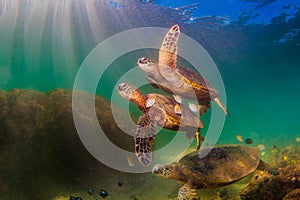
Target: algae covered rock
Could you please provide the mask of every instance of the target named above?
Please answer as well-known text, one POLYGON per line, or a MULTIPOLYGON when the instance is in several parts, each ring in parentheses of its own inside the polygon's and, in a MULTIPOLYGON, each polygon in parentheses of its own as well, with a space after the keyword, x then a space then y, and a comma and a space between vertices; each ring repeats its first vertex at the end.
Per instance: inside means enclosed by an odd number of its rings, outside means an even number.
POLYGON ((257 171, 253 176, 250 181, 240 192, 240 196, 242 200, 262 200, 266 199, 271 200, 278 200, 284 198, 291 198, 297 194, 298 188, 300 188, 300 149, 299 145, 292 145, 287 146, 279 151, 276 152, 276 155, 271 162, 272 165, 280 168, 279 176, 271 176, 267 173, 262 171, 257 171))
POLYGON ((300 188, 300 163, 295 165, 291 165, 284 168, 280 171, 278 176, 272 176, 267 173, 263 171, 256 171, 256 172, 251 179, 249 184, 241 190, 240 195, 242 200, 279 200, 289 193, 293 191, 297 188, 300 188))
POLYGON ((299 188, 297 189, 296 189, 284 196, 283 200, 299 200, 300 198, 300 188, 299 188))
POLYGON ((42 128, 46 126, 47 121, 45 121, 44 117, 48 104, 48 98, 47 94, 38 91, 30 90, 25 90, 15 89, 7 93, 7 98, 5 107, 6 113, 4 117, 4 121, 6 126, 6 130, 9 135, 15 139, 19 140, 29 138, 35 134, 37 130, 42 128))
MULTIPOLYGON (((119 175, 116 171, 104 165, 93 157, 90 154, 83 145, 78 135, 74 122, 72 112, 72 90, 57 89, 47 93, 31 90, 25 90, 16 89, 9 91, 0 91, 0 181, 0 199, 51 199, 60 194, 65 194, 65 191, 70 191, 87 187, 85 183, 94 184, 100 180, 104 183, 119 175)), ((115 123, 111 110, 112 103, 96 95, 95 100, 96 113, 98 117, 96 123, 109 128, 109 138, 118 146, 126 148, 133 151, 132 147, 134 147, 133 138, 122 131, 119 127, 120 124, 115 123)), ((122 110, 115 108, 116 112, 121 116, 125 115, 122 110)), ((84 98, 89 94, 82 92, 84 98)), ((125 122, 121 125, 126 126, 125 122)))

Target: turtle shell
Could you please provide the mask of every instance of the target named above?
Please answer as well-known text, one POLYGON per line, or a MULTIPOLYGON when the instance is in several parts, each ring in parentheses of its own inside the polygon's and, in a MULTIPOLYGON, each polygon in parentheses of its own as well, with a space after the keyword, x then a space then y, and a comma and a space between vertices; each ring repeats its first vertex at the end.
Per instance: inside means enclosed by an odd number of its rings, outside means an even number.
POLYGON ((166 96, 158 94, 149 94, 148 93, 147 98, 154 98, 155 100, 155 104, 150 108, 148 113, 151 119, 152 118, 156 118, 159 116, 163 115, 166 119, 166 124, 162 124, 158 123, 158 125, 166 127, 172 130, 176 130, 180 127, 182 127, 184 131, 186 129, 183 128, 194 127, 198 127, 202 128, 203 126, 201 121, 185 106, 181 104, 180 106, 182 114, 180 115, 179 115, 174 112, 174 108, 176 104, 179 104, 174 100, 175 99, 168 96, 166 96))
POLYGON ((203 158, 199 157, 199 151, 194 151, 184 156, 179 162, 181 165, 189 166, 192 170, 195 176, 201 177, 202 181, 206 184, 208 188, 211 187, 211 188, 232 183, 241 179, 245 177, 256 170, 260 162, 259 148, 255 147, 249 147, 237 145, 227 145, 223 146, 217 146, 209 148, 201 149, 200 154, 205 153, 203 158))
POLYGON ((219 95, 218 91, 214 88, 202 77, 200 73, 196 72, 193 70, 189 68, 180 66, 177 66, 176 68, 179 73, 190 82, 190 83, 195 90, 196 95, 200 97, 201 97, 202 101, 203 99, 207 99, 208 103, 211 99, 218 97, 219 95))

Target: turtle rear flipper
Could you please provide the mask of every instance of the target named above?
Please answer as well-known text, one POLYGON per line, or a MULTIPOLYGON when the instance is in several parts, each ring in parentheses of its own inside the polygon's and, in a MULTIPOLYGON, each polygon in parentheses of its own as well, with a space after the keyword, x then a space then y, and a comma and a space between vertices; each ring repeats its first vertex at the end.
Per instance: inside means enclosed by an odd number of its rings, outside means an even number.
POLYGON ((268 164, 261 160, 260 161, 259 166, 256 168, 259 170, 265 171, 268 172, 268 173, 276 176, 279 175, 279 169, 268 164))
POLYGON ((229 118, 230 116, 230 114, 225 105, 221 102, 219 98, 214 98, 214 100, 217 104, 225 113, 229 118))
POLYGON ((187 183, 181 187, 178 192, 178 200, 200 200, 200 198, 197 193, 196 190, 191 188, 189 183, 187 183))
POLYGON ((134 139, 135 139, 135 152, 138 159, 140 163, 146 166, 150 165, 150 164, 152 160, 152 147, 154 143, 156 128, 156 124, 151 121, 149 116, 146 114, 142 114, 144 115, 141 115, 138 121, 137 128, 134 139))

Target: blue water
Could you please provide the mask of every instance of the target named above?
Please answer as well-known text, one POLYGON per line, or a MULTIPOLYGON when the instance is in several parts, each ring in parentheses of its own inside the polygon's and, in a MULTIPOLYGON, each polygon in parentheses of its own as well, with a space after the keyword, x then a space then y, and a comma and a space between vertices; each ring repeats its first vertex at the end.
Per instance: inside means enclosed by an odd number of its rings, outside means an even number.
MULTIPOLYGON (((111 36, 134 28, 151 27, 169 28, 174 24, 179 24, 182 32, 203 46, 216 65, 221 75, 225 87, 227 107, 231 114, 231 118, 227 118, 218 143, 236 143, 236 134, 253 139, 255 145, 261 143, 266 144, 269 148, 274 144, 282 147, 300 137, 299 109, 300 89, 299 75, 300 71, 300 0, 268 0, 260 1, 248 0, 218 1, 188 0, 184 1, 172 0, 113 0, 72 0, 68 1, 18 0, 0 0, 0 89, 9 91, 14 88, 31 89, 47 92, 57 88, 72 89, 78 71, 90 52, 102 42, 108 40, 111 36)), ((134 69, 138 58, 145 56, 157 60, 157 49, 138 49, 119 56, 106 67, 100 59, 96 66, 105 68, 103 75, 99 80, 96 94, 112 102, 123 109, 127 101, 123 99, 112 99, 115 86, 121 77, 130 70, 134 69)), ((201 118, 205 126, 203 130, 204 136, 210 123, 215 123, 210 119, 211 110, 201 118)), ((156 149, 164 145, 164 141, 168 141, 174 138, 172 134, 160 135, 156 149)), ((131 103, 130 112, 137 118, 142 113, 131 103)), ((141 90, 146 93, 155 92, 163 93, 148 85, 141 90)), ((142 43, 148 38, 142 37, 136 37, 131 40, 142 43)), ((137 78, 144 79, 145 73, 140 70, 137 78)), ((108 49, 100 54, 109 57, 111 51, 108 49)), ((216 104, 212 103, 213 109, 219 109, 216 104)), ((223 101, 225 96, 220 96, 223 101)))

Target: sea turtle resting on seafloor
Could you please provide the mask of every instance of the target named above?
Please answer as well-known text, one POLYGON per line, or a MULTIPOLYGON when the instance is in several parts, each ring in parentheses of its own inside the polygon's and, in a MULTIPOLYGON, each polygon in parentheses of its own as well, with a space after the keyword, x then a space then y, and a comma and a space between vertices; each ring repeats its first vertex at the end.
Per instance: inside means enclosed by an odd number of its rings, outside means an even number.
POLYGON ((154 142, 156 127, 158 125, 167 129, 174 130, 178 130, 179 126, 182 130, 189 131, 197 129, 196 133, 197 145, 198 150, 200 146, 200 140, 202 140, 200 133, 200 129, 203 128, 203 124, 187 107, 183 105, 178 103, 175 99, 171 97, 158 94, 149 94, 143 95, 136 87, 126 83, 120 83, 117 88, 120 95, 136 104, 143 113, 139 118, 137 125, 137 129, 135 135, 135 152, 139 161, 145 166, 147 166, 151 163, 152 159, 152 146, 154 142))
POLYGON ((178 200, 185 200, 200 199, 195 189, 211 189, 227 185, 235 182, 245 177, 257 169, 267 171, 272 174, 278 175, 277 169, 271 167, 260 159, 259 148, 255 147, 250 147, 235 145, 225 145, 223 146, 219 146, 201 149, 200 152, 208 154, 204 157, 200 158, 199 155, 199 151, 194 151, 186 155, 176 163, 170 165, 162 164, 158 164, 153 167, 152 173, 161 177, 169 179, 173 179, 181 181, 185 183, 179 190, 178 195, 178 200))
POLYGON ((180 33, 179 25, 173 25, 164 38, 163 42, 159 51, 158 65, 147 58, 144 57, 139 59, 137 63, 140 68, 147 73, 147 79, 151 82, 154 87, 160 88, 169 93, 191 99, 198 100, 198 107, 194 104, 190 104, 190 109, 195 112, 199 111, 200 115, 202 115, 209 109, 211 100, 214 100, 224 111, 228 116, 229 114, 226 108, 220 100, 218 91, 214 88, 197 72, 189 68, 177 66, 177 56, 178 48, 177 44, 180 33))

